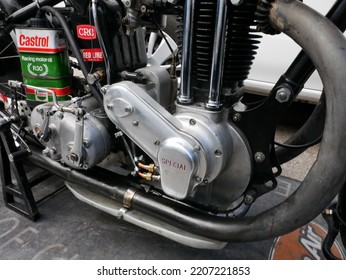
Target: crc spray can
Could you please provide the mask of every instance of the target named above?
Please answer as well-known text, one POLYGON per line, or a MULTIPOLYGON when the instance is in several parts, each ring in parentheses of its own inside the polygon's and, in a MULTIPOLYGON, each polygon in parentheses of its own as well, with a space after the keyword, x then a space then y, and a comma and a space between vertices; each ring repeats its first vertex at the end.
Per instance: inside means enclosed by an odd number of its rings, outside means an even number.
MULTIPOLYGON (((72 75, 66 41, 63 31, 49 28, 37 28, 21 27, 15 29, 18 50, 20 58, 24 84, 42 88, 47 88, 54 91, 59 101, 69 100, 71 95, 71 79, 72 75)), ((45 91, 26 89, 26 98, 29 105, 35 106, 43 102, 51 102, 52 98, 51 94, 45 91)))

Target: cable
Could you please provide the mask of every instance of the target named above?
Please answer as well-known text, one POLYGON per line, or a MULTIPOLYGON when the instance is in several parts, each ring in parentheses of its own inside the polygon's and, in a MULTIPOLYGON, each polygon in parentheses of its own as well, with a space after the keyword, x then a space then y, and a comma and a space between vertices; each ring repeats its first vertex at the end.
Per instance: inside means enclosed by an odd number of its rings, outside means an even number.
MULTIPOLYGON (((50 13, 56 17, 65 33, 67 39, 69 43, 69 47, 70 47, 78 62, 84 77, 87 81, 87 78, 89 71, 84 61, 75 39, 71 32, 70 28, 65 18, 61 13, 61 12, 49 6, 45 6, 40 9, 43 11, 50 13)), ((90 84, 89 83, 89 87, 93 95, 97 100, 100 105, 103 106, 103 96, 100 92, 94 85, 90 84)))
POLYGON ((168 46, 174 58, 175 54, 174 51, 172 47, 166 37, 158 23, 155 17, 154 18, 154 14, 152 17, 156 25, 157 26, 160 33, 163 38, 168 46))

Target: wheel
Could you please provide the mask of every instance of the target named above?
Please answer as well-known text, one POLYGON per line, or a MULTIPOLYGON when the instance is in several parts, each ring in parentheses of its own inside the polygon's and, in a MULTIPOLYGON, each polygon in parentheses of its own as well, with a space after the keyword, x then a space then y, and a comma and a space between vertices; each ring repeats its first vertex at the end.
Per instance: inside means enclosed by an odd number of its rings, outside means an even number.
POLYGON ((177 39, 175 31, 178 23, 173 16, 167 16, 167 25, 165 29, 161 34, 161 31, 149 32, 146 37, 147 50, 148 64, 151 65, 160 65, 164 67, 169 67, 171 63, 173 54, 171 53, 177 53, 178 49, 177 39), (165 40, 162 35, 162 34, 165 36, 165 40))

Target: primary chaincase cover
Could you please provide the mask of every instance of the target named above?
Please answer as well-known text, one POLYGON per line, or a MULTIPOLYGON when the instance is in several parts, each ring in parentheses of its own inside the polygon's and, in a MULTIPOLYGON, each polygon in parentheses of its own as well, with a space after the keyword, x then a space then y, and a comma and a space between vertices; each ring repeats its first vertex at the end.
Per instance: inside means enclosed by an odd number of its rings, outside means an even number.
MULTIPOLYGON (((192 106, 188 108, 178 106, 175 116, 170 114, 141 87, 131 82, 121 82, 108 87, 104 100, 107 115, 115 125, 128 136, 153 159, 160 169, 162 189, 167 194, 177 199, 187 199, 195 195, 197 189, 201 188, 202 192, 210 187, 214 189, 223 188, 228 195, 223 194, 228 203, 238 198, 247 186, 251 169, 251 162, 248 148, 238 132, 230 125, 224 112, 214 112, 206 111, 198 106, 192 106), (214 187, 213 183, 217 179, 218 184, 214 187), (234 162, 234 157, 242 159, 234 162)), ((206 199, 224 199, 217 196, 213 196, 206 199)))

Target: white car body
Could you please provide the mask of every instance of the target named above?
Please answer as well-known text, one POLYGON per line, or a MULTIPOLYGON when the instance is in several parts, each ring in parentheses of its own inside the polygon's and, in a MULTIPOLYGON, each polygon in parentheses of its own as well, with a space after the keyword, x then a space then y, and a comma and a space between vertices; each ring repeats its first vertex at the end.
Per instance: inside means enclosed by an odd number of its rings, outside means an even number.
MULTIPOLYGON (((294 41, 284 34, 283 33, 274 36, 268 35, 264 35, 248 79, 245 83, 246 92, 267 95, 282 74, 284 74, 301 49, 294 41)), ((318 103, 322 89, 322 83, 316 71, 314 73, 305 85, 305 87, 299 95, 297 99, 303 101, 311 103, 318 103)), ((303 0, 304 4, 308 5, 322 14, 325 15, 334 4, 335 0, 303 0)))

